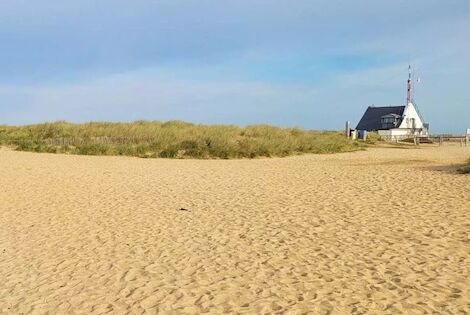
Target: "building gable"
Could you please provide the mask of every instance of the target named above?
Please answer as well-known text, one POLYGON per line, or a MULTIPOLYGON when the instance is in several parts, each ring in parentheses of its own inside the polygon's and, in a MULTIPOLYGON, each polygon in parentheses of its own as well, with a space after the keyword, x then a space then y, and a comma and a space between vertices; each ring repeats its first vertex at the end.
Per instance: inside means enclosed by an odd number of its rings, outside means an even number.
POLYGON ((410 102, 406 107, 403 114, 403 118, 399 128, 416 129, 423 129, 424 127, 424 122, 419 112, 416 108, 413 103, 410 102))

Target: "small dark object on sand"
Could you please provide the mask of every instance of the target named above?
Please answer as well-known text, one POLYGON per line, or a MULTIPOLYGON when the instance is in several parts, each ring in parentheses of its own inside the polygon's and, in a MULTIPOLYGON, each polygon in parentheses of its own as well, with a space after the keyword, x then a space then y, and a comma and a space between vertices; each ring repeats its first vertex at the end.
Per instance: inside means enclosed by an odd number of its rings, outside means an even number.
POLYGON ((178 209, 181 211, 188 211, 190 210, 183 208, 178 209))

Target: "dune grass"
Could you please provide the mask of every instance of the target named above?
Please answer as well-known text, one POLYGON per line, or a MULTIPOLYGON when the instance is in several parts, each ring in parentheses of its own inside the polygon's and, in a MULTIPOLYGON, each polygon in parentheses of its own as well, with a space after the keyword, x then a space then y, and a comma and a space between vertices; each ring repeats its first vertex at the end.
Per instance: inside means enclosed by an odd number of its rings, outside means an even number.
POLYGON ((468 164, 460 167, 457 170, 457 172, 461 174, 470 174, 470 159, 467 160, 468 164))
POLYGON ((155 121, 139 121, 128 123, 93 122, 82 124, 76 124, 60 121, 58 122, 21 126, 0 126, 0 145, 12 146, 17 150, 39 152, 64 153, 90 155, 119 155, 145 157, 180 158, 198 158, 202 159, 213 158, 228 159, 232 158, 281 157, 305 153, 332 153, 354 151, 361 149, 367 144, 346 139, 341 132, 327 132, 311 131, 294 128, 281 128, 264 125, 255 125, 242 128, 237 126, 229 125, 197 125, 180 121, 159 122, 155 121))

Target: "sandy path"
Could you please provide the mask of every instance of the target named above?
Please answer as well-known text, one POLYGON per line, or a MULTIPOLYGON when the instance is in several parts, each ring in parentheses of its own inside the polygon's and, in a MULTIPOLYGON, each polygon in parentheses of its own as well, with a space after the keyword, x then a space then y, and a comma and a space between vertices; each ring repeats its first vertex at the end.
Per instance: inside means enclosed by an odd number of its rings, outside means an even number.
POLYGON ((466 314, 470 308, 470 177, 438 170, 440 166, 461 162, 470 156, 470 148, 422 146, 418 149, 372 149, 368 151, 335 155, 310 155, 281 159, 217 161, 144 159, 112 157, 93 157, 38 154, 0 150, 0 312, 7 314, 37 313, 64 314, 154 314, 240 313, 253 314, 273 313, 296 314, 466 314), (182 206, 190 211, 178 211, 182 206))

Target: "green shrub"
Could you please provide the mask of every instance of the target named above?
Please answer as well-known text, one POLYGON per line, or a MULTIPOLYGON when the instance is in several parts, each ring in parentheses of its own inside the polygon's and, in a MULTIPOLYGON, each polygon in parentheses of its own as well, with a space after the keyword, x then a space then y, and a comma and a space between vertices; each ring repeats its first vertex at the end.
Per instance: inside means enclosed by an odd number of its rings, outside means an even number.
POLYGON ((381 140, 381 139, 378 133, 376 132, 367 132, 366 143, 369 144, 374 144, 381 140))
POLYGON ((160 152, 159 152, 158 156, 162 158, 175 158, 177 156, 178 152, 177 150, 173 148, 168 148, 170 149, 163 150, 160 152))
POLYGON ((108 145, 102 144, 84 144, 86 145, 79 146, 77 149, 77 153, 81 155, 105 155, 110 152, 109 147, 108 145))

